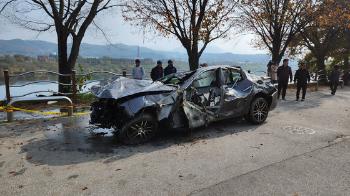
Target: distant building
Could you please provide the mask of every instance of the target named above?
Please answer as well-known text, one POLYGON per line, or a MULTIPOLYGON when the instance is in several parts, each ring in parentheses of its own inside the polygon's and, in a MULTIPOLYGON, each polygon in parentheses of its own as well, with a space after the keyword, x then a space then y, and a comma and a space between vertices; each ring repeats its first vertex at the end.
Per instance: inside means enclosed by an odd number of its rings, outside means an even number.
POLYGON ((45 56, 41 55, 42 56, 37 56, 37 60, 40 62, 48 62, 49 60, 49 56, 45 56))
POLYGON ((49 56, 49 60, 52 61, 57 61, 58 57, 57 59, 57 53, 50 53, 49 56))
POLYGON ((23 55, 17 54, 13 55, 13 56, 16 60, 18 62, 27 62, 31 61, 31 57, 23 55))

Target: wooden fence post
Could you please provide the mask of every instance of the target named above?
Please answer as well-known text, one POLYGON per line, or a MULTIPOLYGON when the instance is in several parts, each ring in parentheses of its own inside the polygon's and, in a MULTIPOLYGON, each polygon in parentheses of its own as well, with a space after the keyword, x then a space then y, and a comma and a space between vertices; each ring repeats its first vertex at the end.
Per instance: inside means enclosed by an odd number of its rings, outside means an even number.
POLYGON ((7 103, 9 103, 11 98, 10 91, 10 87, 9 74, 8 70, 4 70, 4 77, 5 83, 6 99, 7 103))
POLYGON ((74 70, 72 70, 71 78, 72 82, 72 97, 73 105, 76 104, 77 99, 76 95, 77 97, 77 86, 76 75, 76 71, 74 70))
MULTIPOLYGON (((4 70, 4 76, 5 84, 6 100, 6 104, 7 104, 11 101, 10 86, 9 74, 8 70, 4 70)), ((7 109, 7 120, 8 122, 12 122, 13 120, 13 113, 12 111, 7 109)))

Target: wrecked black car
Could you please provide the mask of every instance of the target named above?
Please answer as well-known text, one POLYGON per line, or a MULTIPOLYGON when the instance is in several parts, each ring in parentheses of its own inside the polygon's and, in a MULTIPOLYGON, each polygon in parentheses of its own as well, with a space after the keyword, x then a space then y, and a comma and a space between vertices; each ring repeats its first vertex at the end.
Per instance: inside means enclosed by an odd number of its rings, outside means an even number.
POLYGON ((230 118, 243 117, 248 121, 254 124, 261 124, 266 120, 269 111, 276 107, 277 100, 276 89, 268 78, 259 77, 248 73, 240 68, 229 66, 211 66, 209 67, 201 68, 194 71, 172 74, 154 82, 146 80, 137 80, 121 77, 110 83, 104 86, 96 87, 92 89, 93 94, 98 97, 98 101, 93 103, 91 107, 91 123, 103 128, 114 128, 118 137, 124 142, 128 144, 134 144, 146 142, 154 136, 159 131, 158 126, 167 127, 161 130, 164 131, 168 128, 174 129, 181 128, 186 128, 190 129, 207 125, 212 122, 230 118))

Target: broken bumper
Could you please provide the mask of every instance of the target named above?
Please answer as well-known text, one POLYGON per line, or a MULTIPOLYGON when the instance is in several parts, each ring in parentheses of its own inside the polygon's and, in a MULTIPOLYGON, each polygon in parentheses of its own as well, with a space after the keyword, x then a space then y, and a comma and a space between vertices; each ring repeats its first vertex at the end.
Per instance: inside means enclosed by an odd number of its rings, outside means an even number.
POLYGON ((95 102, 91 105, 91 109, 92 111, 90 115, 90 124, 92 124, 102 128, 109 128, 113 127, 116 128, 120 128, 116 125, 121 125, 126 122, 130 117, 123 107, 122 107, 118 104, 117 104, 112 100, 102 100, 95 102))

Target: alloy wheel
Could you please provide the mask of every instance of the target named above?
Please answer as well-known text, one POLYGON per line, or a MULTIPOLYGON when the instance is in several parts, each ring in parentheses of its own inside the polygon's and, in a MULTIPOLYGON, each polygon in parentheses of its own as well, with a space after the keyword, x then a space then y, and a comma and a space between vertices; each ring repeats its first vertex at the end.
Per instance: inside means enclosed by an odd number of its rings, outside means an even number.
POLYGON ((144 120, 142 120, 131 125, 127 131, 127 136, 130 140, 139 141, 145 141, 152 137, 154 133, 155 125, 152 121, 144 120))
POLYGON ((255 104, 253 110, 253 116, 258 123, 259 121, 259 123, 264 121, 267 117, 268 113, 268 106, 267 102, 263 99, 259 99, 255 104))

